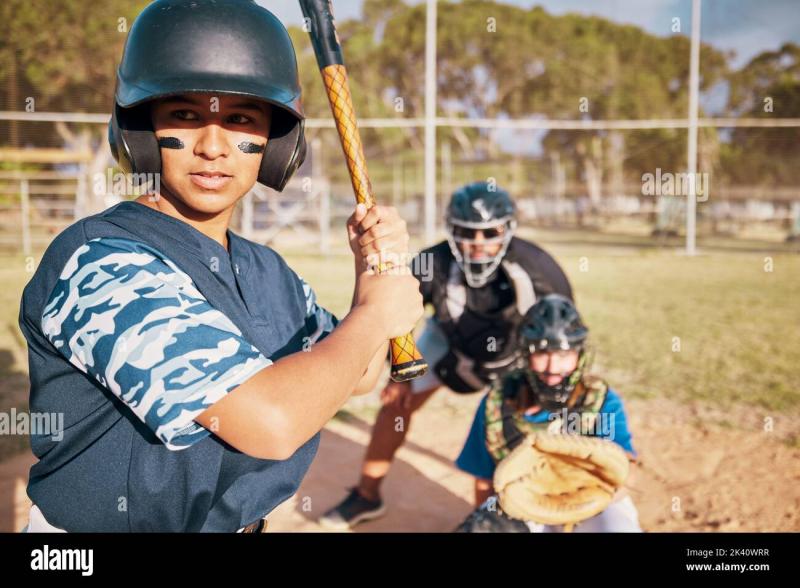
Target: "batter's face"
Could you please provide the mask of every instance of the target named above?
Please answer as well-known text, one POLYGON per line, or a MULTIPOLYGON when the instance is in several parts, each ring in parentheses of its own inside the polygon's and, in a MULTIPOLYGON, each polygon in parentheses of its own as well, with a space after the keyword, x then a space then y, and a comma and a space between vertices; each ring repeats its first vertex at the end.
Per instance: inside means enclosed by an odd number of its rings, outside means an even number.
POLYGON ((153 103, 151 113, 155 133, 159 143, 162 163, 161 182, 162 190, 197 212, 214 215, 232 207, 251 189, 257 179, 271 120, 271 109, 268 104, 241 96, 189 93, 159 100, 153 103))
POLYGON ((564 351, 557 351, 537 352, 530 354, 530 365, 531 369, 543 383, 549 386, 555 386, 562 382, 565 374, 570 374, 578 367, 579 354, 577 350, 566 350, 564 351))

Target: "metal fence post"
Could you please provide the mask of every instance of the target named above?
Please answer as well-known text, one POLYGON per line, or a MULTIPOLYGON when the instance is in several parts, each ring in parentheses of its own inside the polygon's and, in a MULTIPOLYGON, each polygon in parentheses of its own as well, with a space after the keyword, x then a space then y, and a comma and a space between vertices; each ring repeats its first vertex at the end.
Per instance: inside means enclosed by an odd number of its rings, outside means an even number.
POLYGON ((31 255, 30 213, 29 206, 29 179, 21 179, 20 184, 21 212, 22 217, 21 222, 22 238, 23 254, 27 256, 31 255))

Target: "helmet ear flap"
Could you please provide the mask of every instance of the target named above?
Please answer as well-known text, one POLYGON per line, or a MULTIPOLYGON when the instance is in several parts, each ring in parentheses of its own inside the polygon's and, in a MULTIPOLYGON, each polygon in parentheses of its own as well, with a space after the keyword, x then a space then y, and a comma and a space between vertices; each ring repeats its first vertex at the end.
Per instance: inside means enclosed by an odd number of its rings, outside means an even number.
POLYGON ((145 104, 131 108, 124 109, 115 104, 109 124, 108 135, 109 144, 112 154, 122 170, 128 173, 161 173, 161 158, 158 143, 151 123, 149 105, 145 104))
POLYGON ((283 109, 273 107, 269 138, 263 154, 258 177, 259 182, 277 191, 282 191, 288 181, 303 162, 307 152, 304 130, 304 120, 297 118, 283 109))
POLYGON ((115 112, 113 112, 108 124, 107 136, 110 150, 115 161, 117 161, 121 168, 123 165, 120 159, 120 144, 121 140, 119 136, 119 127, 115 112))

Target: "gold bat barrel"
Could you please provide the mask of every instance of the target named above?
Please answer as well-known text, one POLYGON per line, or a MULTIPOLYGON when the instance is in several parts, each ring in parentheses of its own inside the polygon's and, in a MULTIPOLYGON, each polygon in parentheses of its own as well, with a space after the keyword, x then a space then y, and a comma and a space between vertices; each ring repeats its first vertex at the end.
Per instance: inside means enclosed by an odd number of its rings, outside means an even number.
MULTIPOLYGON (((334 64, 325 67, 321 70, 323 79, 344 153, 357 203, 363 203, 369 208, 375 204, 371 183, 369 179, 365 157, 350 93, 345 65, 334 64)), ((417 349, 412 335, 408 334, 402 337, 392 339, 390 344, 392 360, 391 379, 397 382, 406 381, 423 375, 427 371, 428 365, 417 349)), ((387 267, 380 265, 378 271, 387 271, 387 267)))

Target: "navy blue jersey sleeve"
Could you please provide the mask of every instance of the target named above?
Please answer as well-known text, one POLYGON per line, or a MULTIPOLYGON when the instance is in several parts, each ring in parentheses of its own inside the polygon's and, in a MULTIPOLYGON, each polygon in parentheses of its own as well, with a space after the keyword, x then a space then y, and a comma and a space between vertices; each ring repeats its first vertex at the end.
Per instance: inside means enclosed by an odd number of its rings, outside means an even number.
POLYGON ((79 247, 68 260, 45 304, 41 319, 41 332, 66 360, 117 396, 172 450, 184 449, 211 433, 193 420, 205 410, 271 362, 246 340, 231 320, 207 301, 188 276, 160 252, 141 242, 118 238, 97 238, 79 247))
POLYGON ((306 305, 306 326, 309 333, 311 333, 306 345, 310 345, 324 339, 329 333, 333 331, 338 324, 338 319, 330 312, 319 305, 317 299, 315 292, 307 282, 298 276, 302 284, 306 305))
POLYGON ((464 445, 455 463, 458 468, 478 478, 489 479, 493 478, 495 467, 495 463, 486 446, 485 423, 486 395, 479 404, 476 414, 464 445))

